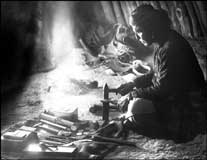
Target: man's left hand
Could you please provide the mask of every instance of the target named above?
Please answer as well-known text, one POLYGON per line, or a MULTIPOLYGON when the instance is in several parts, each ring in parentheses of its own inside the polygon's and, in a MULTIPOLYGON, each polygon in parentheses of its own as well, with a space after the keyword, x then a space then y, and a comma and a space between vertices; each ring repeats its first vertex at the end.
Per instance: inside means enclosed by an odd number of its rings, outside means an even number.
POLYGON ((138 94, 137 89, 133 89, 130 94, 131 94, 131 97, 134 98, 138 98, 138 94))
POLYGON ((118 94, 119 92, 122 96, 125 95, 131 91, 132 91, 135 86, 136 85, 132 82, 127 83, 123 84, 119 87, 118 87, 117 91, 118 89, 118 94))

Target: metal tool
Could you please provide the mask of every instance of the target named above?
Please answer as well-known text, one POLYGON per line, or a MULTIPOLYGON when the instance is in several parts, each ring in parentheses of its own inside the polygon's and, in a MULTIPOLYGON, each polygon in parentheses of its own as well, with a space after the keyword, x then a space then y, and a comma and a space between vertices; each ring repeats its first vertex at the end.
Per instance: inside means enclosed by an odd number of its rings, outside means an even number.
POLYGON ((137 147, 136 143, 134 142, 132 142, 128 141, 115 138, 111 138, 97 135, 95 135, 91 138, 94 138, 92 139, 96 141, 109 142, 116 143, 120 145, 125 145, 137 147))
POLYGON ((118 91, 117 89, 113 89, 108 87, 107 83, 105 83, 104 87, 103 85, 104 100, 100 101, 103 103, 103 108, 102 117, 106 124, 107 122, 108 124, 109 118, 109 108, 110 108, 109 104, 110 102, 109 97, 109 93, 116 93, 117 95, 118 91))

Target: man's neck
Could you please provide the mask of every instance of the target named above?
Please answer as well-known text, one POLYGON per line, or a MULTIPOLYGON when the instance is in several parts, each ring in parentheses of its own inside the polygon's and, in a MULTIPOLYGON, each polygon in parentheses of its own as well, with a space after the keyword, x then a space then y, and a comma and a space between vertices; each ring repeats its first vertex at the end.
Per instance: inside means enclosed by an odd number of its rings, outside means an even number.
POLYGON ((160 46, 158 47, 162 47, 168 39, 170 31, 163 33, 158 36, 159 38, 158 37, 155 43, 156 43, 160 46))

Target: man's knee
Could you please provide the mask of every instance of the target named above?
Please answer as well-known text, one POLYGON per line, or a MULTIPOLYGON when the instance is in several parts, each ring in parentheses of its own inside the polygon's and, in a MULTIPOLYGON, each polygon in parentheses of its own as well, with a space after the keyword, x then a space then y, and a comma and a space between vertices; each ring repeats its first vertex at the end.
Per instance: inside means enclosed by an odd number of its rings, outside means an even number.
POLYGON ((150 114, 155 113, 155 109, 153 103, 150 101, 145 99, 139 98, 135 98, 137 99, 134 99, 130 101, 128 107, 128 111, 126 111, 134 115, 135 114, 150 114))

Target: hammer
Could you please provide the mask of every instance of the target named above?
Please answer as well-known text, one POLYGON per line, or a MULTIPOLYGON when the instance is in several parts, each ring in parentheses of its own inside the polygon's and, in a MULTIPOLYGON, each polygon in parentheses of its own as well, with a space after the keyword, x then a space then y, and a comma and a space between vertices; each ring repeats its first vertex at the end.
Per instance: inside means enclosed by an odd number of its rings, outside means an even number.
POLYGON ((104 99, 103 101, 102 99, 103 105, 103 109, 102 116, 104 121, 107 122, 108 122, 109 118, 109 107, 110 109, 109 104, 110 100, 109 99, 109 93, 112 92, 116 93, 117 95, 118 91, 117 89, 112 89, 108 87, 107 83, 105 83, 103 87, 104 99))

